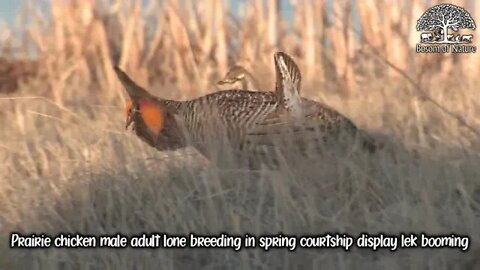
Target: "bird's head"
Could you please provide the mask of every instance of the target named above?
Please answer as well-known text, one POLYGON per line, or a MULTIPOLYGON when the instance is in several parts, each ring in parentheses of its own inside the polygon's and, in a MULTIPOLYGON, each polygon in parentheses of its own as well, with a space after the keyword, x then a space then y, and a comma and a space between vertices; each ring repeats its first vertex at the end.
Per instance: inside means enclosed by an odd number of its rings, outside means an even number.
POLYGON ((169 111, 163 102, 149 93, 143 88, 138 85, 124 72, 120 68, 116 67, 114 69, 119 79, 123 85, 130 98, 125 105, 125 115, 126 119, 125 124, 126 130, 131 126, 137 135, 150 145, 161 150, 177 148, 182 141, 182 137, 180 133, 173 113, 169 111))
POLYGON ((242 66, 234 66, 229 70, 223 79, 217 82, 218 85, 230 84, 234 84, 235 82, 244 80, 246 76, 247 72, 242 66))

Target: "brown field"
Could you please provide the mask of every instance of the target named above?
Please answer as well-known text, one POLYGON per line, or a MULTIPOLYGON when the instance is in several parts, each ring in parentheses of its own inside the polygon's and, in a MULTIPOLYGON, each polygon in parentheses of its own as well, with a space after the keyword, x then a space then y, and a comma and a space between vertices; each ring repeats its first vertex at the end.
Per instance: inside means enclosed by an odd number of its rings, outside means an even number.
MULTIPOLYGON (((460 55, 417 54, 414 47, 421 36, 415 29, 415 22, 427 8, 422 0, 398 1, 335 1, 332 5, 319 1, 292 1, 294 10, 291 24, 282 14, 278 1, 246 1, 233 16, 225 0, 150 1, 145 7, 139 1, 51 0, 48 15, 32 4, 19 11, 17 23, 0 28, 0 125, 0 269, 350 269, 480 269, 480 122, 479 85, 480 53, 460 55), (245 171, 225 171, 207 163, 192 148, 174 152, 159 152, 142 143, 132 132, 124 129, 124 93, 111 67, 116 63, 156 95, 174 99, 186 99, 217 91, 215 84, 232 65, 240 63, 257 76, 262 88, 272 91, 274 83, 273 54, 277 49, 289 53, 298 63, 303 75, 302 95, 325 103, 352 119, 357 125, 388 142, 377 154, 335 155, 298 164, 283 164, 279 170, 245 171), (298 249, 294 252, 278 249, 266 252, 259 248, 235 252, 229 249, 9 249, 9 234, 13 231, 28 233, 137 234, 143 232, 165 232, 171 234, 270 234, 321 235, 340 231, 355 236, 362 232, 452 234, 469 235, 470 249, 463 253, 459 248, 384 250, 298 249)), ((471 1, 451 1, 465 7, 475 19, 480 17, 480 5, 473 6, 471 1)))

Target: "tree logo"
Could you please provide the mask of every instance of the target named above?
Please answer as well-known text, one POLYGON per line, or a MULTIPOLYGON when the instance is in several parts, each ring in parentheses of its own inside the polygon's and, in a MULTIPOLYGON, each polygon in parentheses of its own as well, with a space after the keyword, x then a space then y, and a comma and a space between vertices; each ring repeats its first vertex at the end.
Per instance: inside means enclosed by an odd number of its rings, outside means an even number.
POLYGON ((417 44, 416 52, 429 53, 431 52, 446 53, 450 52, 455 53, 472 53, 476 52, 476 46, 472 45, 473 34, 468 33, 466 34, 458 33, 462 29, 467 29, 475 30, 476 26, 475 22, 469 13, 464 8, 450 4, 439 4, 428 9, 417 21, 416 30, 419 31, 425 31, 420 34, 420 44, 417 44))

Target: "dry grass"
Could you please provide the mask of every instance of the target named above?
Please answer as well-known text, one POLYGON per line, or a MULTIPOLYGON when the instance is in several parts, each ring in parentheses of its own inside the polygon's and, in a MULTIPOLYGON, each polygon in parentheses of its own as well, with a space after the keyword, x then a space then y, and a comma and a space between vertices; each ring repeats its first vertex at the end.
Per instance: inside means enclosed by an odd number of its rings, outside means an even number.
POLYGON ((232 20, 221 1, 207 0, 194 5, 192 1, 166 1, 162 4, 151 3, 145 8, 137 1, 114 1, 110 7, 103 1, 51 1, 52 18, 48 19, 34 7, 27 8, 31 23, 24 25, 1 46, 5 56, 25 57, 32 53, 39 68, 34 77, 21 83, 15 97, 3 96, 0 100, 0 227, 1 237, 0 266, 6 269, 157 269, 223 269, 227 268, 258 269, 334 269, 475 269, 478 265, 480 214, 480 147, 477 135, 465 126, 479 127, 477 60, 480 54, 457 58, 413 54, 412 24, 424 10, 423 1, 412 1, 412 12, 398 12, 400 5, 380 6, 371 1, 357 2, 362 29, 374 48, 394 50, 395 54, 384 51, 381 56, 401 68, 418 81, 432 99, 461 116, 460 122, 420 97, 417 89, 379 60, 364 41, 357 40, 346 15, 349 1, 339 1, 332 7, 343 20, 317 25, 326 14, 320 0, 308 7, 297 0, 292 28, 279 16, 275 0, 263 5, 253 1, 244 7, 244 17, 232 20), (325 102, 348 116, 361 127, 380 134, 388 140, 387 148, 374 155, 358 154, 351 156, 340 154, 298 164, 286 164, 276 171, 224 171, 207 164, 192 149, 162 153, 151 149, 123 127, 123 92, 110 67, 116 62, 156 94, 168 98, 186 98, 214 91, 213 85, 233 63, 241 63, 262 78, 263 88, 270 89, 273 85, 272 53, 278 47, 293 55, 305 76, 303 89, 305 96, 325 102), (283 250, 265 252, 259 249, 241 251, 196 249, 182 250, 79 250, 65 249, 33 250, 11 250, 6 247, 11 230, 26 232, 124 233, 152 232, 216 234, 223 232, 238 234, 248 233, 323 234, 327 232, 372 233, 426 232, 432 234, 448 233, 468 234, 472 241, 470 251, 463 253, 455 249, 418 249, 387 252, 300 249, 293 253, 283 250), (379 23, 382 14, 393 21, 379 23), (398 34, 396 20, 402 23, 398 34))

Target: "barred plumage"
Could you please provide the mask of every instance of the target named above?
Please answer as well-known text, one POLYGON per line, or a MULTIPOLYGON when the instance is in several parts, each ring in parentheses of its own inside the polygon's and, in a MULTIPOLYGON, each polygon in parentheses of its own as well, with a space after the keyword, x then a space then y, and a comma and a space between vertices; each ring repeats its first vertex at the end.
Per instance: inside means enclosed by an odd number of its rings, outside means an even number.
POLYGON ((299 96, 301 75, 294 61, 286 54, 280 52, 275 54, 275 61, 277 81, 275 92, 256 92, 245 90, 230 90, 220 91, 187 101, 180 101, 168 100, 155 97, 139 86, 118 68, 114 68, 131 99, 131 104, 127 119, 127 126, 133 123, 136 134, 150 145, 160 150, 175 149, 191 145, 198 149, 201 153, 210 158, 221 148, 227 145, 234 150, 254 151, 255 148, 265 146, 285 146, 277 142, 276 137, 285 138, 284 134, 291 137, 285 143, 290 144, 299 142, 306 133, 313 134, 317 142, 331 142, 343 132, 353 136, 359 133, 355 125, 347 118, 330 108, 322 104, 299 96))

